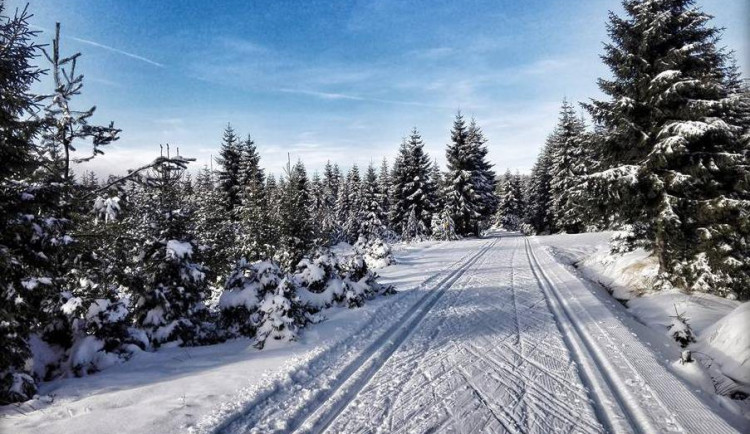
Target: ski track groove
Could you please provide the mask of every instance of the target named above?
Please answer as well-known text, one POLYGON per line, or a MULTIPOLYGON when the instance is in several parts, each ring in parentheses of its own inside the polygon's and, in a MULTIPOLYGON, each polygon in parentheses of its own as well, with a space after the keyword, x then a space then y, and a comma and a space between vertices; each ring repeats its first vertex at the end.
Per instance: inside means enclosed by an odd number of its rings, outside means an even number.
MULTIPOLYGON (((442 399, 434 402, 444 409, 458 400, 464 413, 461 418, 446 417, 431 424, 421 424, 414 413, 391 407, 381 410, 390 413, 391 420, 397 419, 392 415, 402 411, 400 419, 388 426, 392 432, 447 431, 459 430, 472 420, 465 412, 473 406, 480 412, 473 417, 473 422, 489 431, 532 432, 567 431, 602 432, 589 404, 585 388, 568 386, 571 380, 552 379, 566 385, 578 404, 572 406, 567 402, 548 397, 543 389, 523 387, 518 384, 533 383, 555 366, 530 371, 527 363, 537 349, 551 344, 546 340, 550 329, 556 329, 552 315, 548 314, 525 327, 522 320, 514 315, 517 307, 524 312, 537 307, 541 313, 547 309, 541 289, 534 286, 532 295, 516 291, 516 302, 509 298, 512 291, 498 291, 494 285, 486 286, 488 282, 497 282, 497 276, 483 276, 482 269, 478 269, 467 283, 454 286, 450 292, 456 292, 456 297, 444 297, 441 302, 445 307, 436 308, 432 318, 420 324, 420 328, 410 340, 409 345, 400 350, 404 355, 395 355, 388 361, 389 365, 416 356, 427 361, 422 362, 428 371, 447 358, 440 355, 470 352, 460 327, 461 309, 471 305, 471 296, 466 289, 476 292, 471 286, 477 279, 497 297, 501 306, 492 305, 495 310, 475 308, 470 312, 476 323, 503 341, 526 342, 517 336, 539 322, 544 322, 545 335, 543 340, 535 343, 531 348, 524 344, 527 354, 511 354, 511 359, 497 363, 502 369, 482 357, 464 358, 447 366, 440 366, 439 375, 410 382, 412 375, 404 364, 392 366, 386 371, 390 376, 379 383, 374 377, 373 382, 385 389, 390 384, 396 383, 395 389, 409 402, 425 401, 425 396, 447 390, 442 399), (447 337, 448 341, 434 357, 421 349, 426 346, 439 346, 447 337), (477 377, 477 383, 469 384, 470 372, 477 374, 490 373, 490 378, 477 377), (462 399, 461 388, 473 390, 474 399, 462 399), (508 329, 501 332, 489 326, 498 320, 505 321, 498 325, 508 329), (522 410, 515 416, 505 408, 520 405, 522 410), (495 388, 484 392, 486 380, 490 380, 495 388), (547 407, 558 405, 554 412, 549 412, 547 407), (461 381, 456 384, 456 370, 461 381), (543 402, 547 405, 542 408, 537 402, 543 402), (556 420, 548 421, 551 415, 556 420), (460 347, 453 345, 457 341, 460 347)), ((373 432, 377 425, 372 425, 375 418, 364 416, 359 408, 351 408, 343 425, 333 425, 330 432, 373 432), (361 422, 370 427, 365 431, 361 422)), ((566 362, 560 371, 576 377, 576 366, 566 362)), ((480 336, 484 347, 499 349, 496 341, 489 341, 487 336, 480 336)), ((503 237, 506 242, 522 248, 519 237, 503 237)), ((501 268, 513 274, 513 289, 517 289, 515 266, 501 268)), ((567 354, 563 341, 558 337, 557 350, 567 354)), ((482 262, 488 261, 491 255, 484 255, 482 262)), ((487 351, 482 348, 474 348, 474 352, 487 351)), ((376 398, 369 401, 373 405, 378 405, 376 398)), ((368 396, 363 396, 361 401, 368 401, 368 396)), ((518 249, 510 250, 512 256, 518 249)), ((472 328, 469 332, 477 334, 472 328)), ((525 278, 530 281, 530 274, 525 278)))
MULTIPOLYGON (((292 405, 292 426, 296 420, 306 420, 312 412, 308 409, 318 403, 315 408, 322 406, 358 369, 365 360, 369 360, 378 349, 388 343, 389 337, 399 329, 402 322, 412 319, 423 305, 428 304, 436 290, 417 291, 429 285, 440 277, 445 276, 433 287, 439 289, 452 283, 451 279, 461 275, 463 271, 486 252, 498 240, 489 240, 477 251, 468 252, 444 269, 431 275, 414 289, 397 294, 395 299, 380 308, 373 314, 373 318, 381 319, 379 314, 387 316, 385 324, 380 327, 367 324, 347 338, 331 347, 305 365, 314 367, 320 362, 317 370, 329 380, 317 385, 313 378, 308 385, 318 389, 318 393, 303 402, 284 403, 285 399, 291 393, 278 384, 272 385, 270 389, 245 405, 244 410, 237 412, 225 419, 211 431, 218 433, 290 431, 289 423, 258 427, 259 422, 274 422, 268 420, 278 411, 292 405), (340 362, 340 358, 334 357, 339 352, 351 360, 335 373, 326 372, 330 365, 340 362), (398 315, 400 321, 395 321, 388 314, 391 309, 398 310, 403 307, 406 311, 398 315), (357 351, 356 344, 362 340, 363 334, 365 339, 372 336, 372 342, 364 345, 364 349, 357 351), (405 307, 399 306, 398 302, 410 296, 418 299, 405 307), (355 354, 351 353, 350 347, 355 347, 355 354)), ((289 376, 293 377, 300 372, 310 376, 304 365, 289 376)), ((300 389, 299 383, 295 388, 300 389)))
POLYGON ((483 243, 450 265, 424 280, 414 291, 404 291, 372 314, 372 322, 323 352, 291 375, 303 380, 279 386, 250 402, 244 410, 218 426, 217 432, 464 432, 571 432, 582 433, 623 432, 692 432, 729 433, 738 432, 718 416, 664 367, 654 368, 655 357, 580 280, 545 251, 541 262, 527 237, 507 234, 483 243), (432 290, 417 291, 432 284, 432 290))
POLYGON ((674 375, 660 375, 665 369, 656 359, 652 352, 602 303, 583 284, 578 278, 557 263, 548 252, 543 251, 547 263, 554 263, 552 267, 546 268, 541 266, 528 240, 525 240, 527 249, 555 297, 605 376, 611 391, 617 394, 621 406, 639 432, 661 432, 665 430, 680 432, 709 432, 713 434, 738 432, 729 423, 719 417, 694 394, 674 375), (604 352, 601 341, 606 341, 605 346, 618 351, 604 352), (601 314, 601 320, 594 319, 594 312, 601 314), (575 292, 570 285, 579 286, 575 292), (620 344, 613 342, 616 335, 620 344), (659 422, 661 426, 655 426, 653 422, 659 422), (610 327, 602 326, 606 321, 610 327), (676 412, 671 409, 679 409, 683 411, 676 412), (627 376, 624 380, 623 373, 627 376))

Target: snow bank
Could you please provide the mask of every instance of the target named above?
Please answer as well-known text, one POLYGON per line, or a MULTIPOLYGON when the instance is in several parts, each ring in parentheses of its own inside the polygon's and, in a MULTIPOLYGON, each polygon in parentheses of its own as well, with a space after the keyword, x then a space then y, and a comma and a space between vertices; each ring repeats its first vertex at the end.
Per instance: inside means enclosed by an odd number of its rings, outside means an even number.
POLYGON ((750 386, 750 302, 745 302, 732 311, 714 324, 707 328, 699 335, 697 348, 708 355, 719 365, 721 370, 725 375, 746 386, 750 386))

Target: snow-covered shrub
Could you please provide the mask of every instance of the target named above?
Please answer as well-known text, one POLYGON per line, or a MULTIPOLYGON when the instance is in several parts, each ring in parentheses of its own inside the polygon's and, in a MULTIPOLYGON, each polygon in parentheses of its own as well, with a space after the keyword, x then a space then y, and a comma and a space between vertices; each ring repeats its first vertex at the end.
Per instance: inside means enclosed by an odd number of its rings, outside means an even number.
POLYGON ((209 313, 203 301, 207 298, 208 289, 203 268, 199 263, 193 262, 194 246, 191 241, 171 240, 164 241, 151 238, 144 247, 143 267, 136 271, 138 288, 131 287, 136 324, 145 330, 153 346, 157 347, 171 341, 180 345, 192 345, 208 343, 216 341, 215 330, 205 321, 209 313))
POLYGON ((292 341, 296 340, 298 331, 307 321, 304 309, 296 293, 296 286, 292 278, 286 277, 280 281, 275 290, 267 293, 259 307, 260 319, 256 334, 255 345, 258 349, 262 349, 269 338, 277 340, 292 341))
POLYGON ((623 227, 623 229, 617 232, 611 237, 609 242, 610 246, 610 251, 613 253, 625 253, 630 252, 638 248, 649 248, 650 246, 647 241, 646 233, 648 230, 646 226, 638 224, 634 225, 627 225, 623 227))
POLYGON ((342 267, 345 272, 344 283, 344 296, 346 304, 350 307, 358 307, 362 305, 366 299, 370 299, 378 295, 386 295, 395 293, 394 287, 387 285, 383 285, 376 281, 378 276, 375 272, 370 270, 362 255, 357 254, 350 257, 346 260, 342 267))
POLYGON ((520 226, 520 231, 525 235, 529 236, 536 235, 536 231, 533 226, 527 223, 522 223, 520 226))
POLYGON ((373 238, 367 239, 363 237, 360 237, 353 247, 358 254, 362 255, 368 267, 374 269, 383 268, 396 262, 392 254, 390 245, 380 238, 373 238))
POLYGON ((260 261, 253 264, 248 263, 245 259, 241 259, 225 282, 224 290, 219 297, 218 306, 220 313, 219 323, 221 328, 227 331, 231 337, 241 335, 251 337, 255 336, 256 329, 260 321, 260 315, 258 311, 258 307, 266 294, 274 292, 283 278, 283 274, 277 265, 270 261, 260 261))
POLYGON ((459 238, 455 229, 455 224, 448 209, 445 207, 441 213, 433 214, 431 223, 432 237, 437 240, 456 240, 459 238))
POLYGON ((681 313, 675 312, 676 314, 672 317, 673 319, 670 325, 668 326, 669 334, 673 339, 679 343, 681 347, 685 348, 691 343, 697 342, 696 341, 694 334, 688 323, 687 318, 681 313))
POLYGON ((342 300, 344 293, 344 288, 341 269, 336 256, 331 252, 319 252, 313 261, 305 257, 298 265, 294 274, 295 282, 299 285, 298 294, 302 302, 310 312, 316 312, 342 300))

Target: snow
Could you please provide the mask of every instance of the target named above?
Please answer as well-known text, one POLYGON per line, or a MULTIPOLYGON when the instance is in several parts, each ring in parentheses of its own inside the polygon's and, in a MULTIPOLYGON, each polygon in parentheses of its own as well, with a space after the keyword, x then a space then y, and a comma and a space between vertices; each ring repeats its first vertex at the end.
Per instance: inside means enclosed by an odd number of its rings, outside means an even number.
MULTIPOLYGON (((327 428, 329 432, 376 431, 554 431, 601 432, 609 425, 602 421, 637 421, 637 428, 650 427, 656 431, 677 430, 722 433, 748 427, 727 414, 706 390, 711 373, 695 363, 676 366, 682 349, 667 336, 665 327, 644 326, 606 293, 582 281, 544 252, 548 245, 572 258, 593 253, 608 235, 534 237, 543 246, 524 248, 524 238, 508 232, 500 238, 404 244, 392 248, 398 263, 380 271, 383 283, 396 285, 399 294, 375 299, 357 310, 338 307, 322 310, 328 320, 303 329, 295 342, 268 341, 264 351, 257 350, 250 339, 237 339, 218 345, 188 348, 168 347, 155 352, 136 351, 131 360, 83 378, 64 378, 41 384, 38 397, 21 405, 0 407, 0 432, 103 432, 115 427, 121 432, 209 432, 218 428, 245 432, 250 425, 258 432, 290 431, 296 427, 327 428), (670 372, 691 382, 705 381, 702 386, 689 387, 670 372), (533 267, 529 251, 537 260, 533 267), (540 284, 548 278, 552 286, 540 284)), ((711 344, 724 352, 737 335, 722 332, 747 317, 729 318, 711 344)), ((97 340, 83 341, 76 360, 84 364, 101 354, 97 340)), ((690 310, 687 315, 701 329, 701 316, 690 310)), ((695 308, 711 298, 700 297, 695 308)))
MULTIPOLYGON (((117 364, 85 378, 70 377, 41 383, 38 397, 23 404, 0 407, 0 432, 27 433, 97 433, 111 431, 114 426, 120 432, 157 432, 161 433, 182 432, 198 423, 226 413, 228 409, 240 407, 258 390, 273 379, 286 378, 293 368, 304 364, 316 355, 348 336, 352 331, 368 323, 377 309, 401 295, 376 299, 357 309, 338 307, 323 310, 326 320, 305 329, 297 341, 291 343, 268 341, 264 350, 257 350, 250 339, 238 339, 212 346, 184 348, 179 347, 161 348, 155 352, 143 352, 133 346, 134 356, 125 363, 117 364)), ((380 282, 394 284, 401 290, 415 286, 427 276, 435 273, 464 255, 467 251, 460 243, 452 244, 424 242, 401 248, 397 256, 408 264, 392 266, 380 271, 380 282)), ((34 364, 43 367, 47 361, 60 360, 54 348, 49 348, 39 339, 32 339, 32 345, 45 346, 44 352, 35 346, 34 353, 41 358, 34 364)), ((147 336, 142 336, 142 342, 148 342, 147 336)))
POLYGON ((724 374, 743 385, 750 391, 750 302, 745 302, 737 307, 721 319, 705 329, 700 333, 697 348, 708 355, 717 363, 724 374))
MULTIPOLYGON (((699 292, 688 294, 676 289, 654 290, 653 283, 658 268, 655 259, 642 249, 624 254, 609 254, 608 241, 614 232, 600 232, 574 235, 559 235, 535 237, 539 243, 545 246, 564 262, 575 266, 577 273, 592 282, 600 284, 612 292, 612 296, 627 303, 627 311, 657 334, 670 335, 669 329, 678 313, 684 316, 697 341, 687 348, 694 350, 700 366, 672 366, 673 370, 700 389, 712 394, 722 391, 729 392, 736 390, 750 391, 747 387, 750 344, 747 331, 750 327, 749 308, 737 301, 699 292), (705 376, 710 378, 711 387, 706 387, 705 376), (731 380, 739 382, 733 385, 731 380)), ((733 401, 724 396, 715 396, 724 408, 750 419, 750 402, 733 401)))
POLYGON ((175 240, 169 240, 166 245, 167 253, 167 257, 172 258, 181 259, 186 258, 190 258, 193 252, 193 248, 192 243, 175 240))

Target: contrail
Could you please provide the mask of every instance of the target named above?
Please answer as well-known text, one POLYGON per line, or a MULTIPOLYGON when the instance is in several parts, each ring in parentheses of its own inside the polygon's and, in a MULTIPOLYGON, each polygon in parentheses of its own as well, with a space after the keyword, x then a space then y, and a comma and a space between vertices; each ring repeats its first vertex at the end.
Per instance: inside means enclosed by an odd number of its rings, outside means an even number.
MULTIPOLYGON (((106 45, 93 41, 75 37, 71 36, 63 36, 63 38, 70 39, 75 41, 93 46, 126 56, 134 59, 139 60, 164 69, 165 65, 147 58, 122 50, 106 45)), ((51 31, 41 26, 31 25, 31 27, 36 28, 45 32, 49 32, 51 31)))

